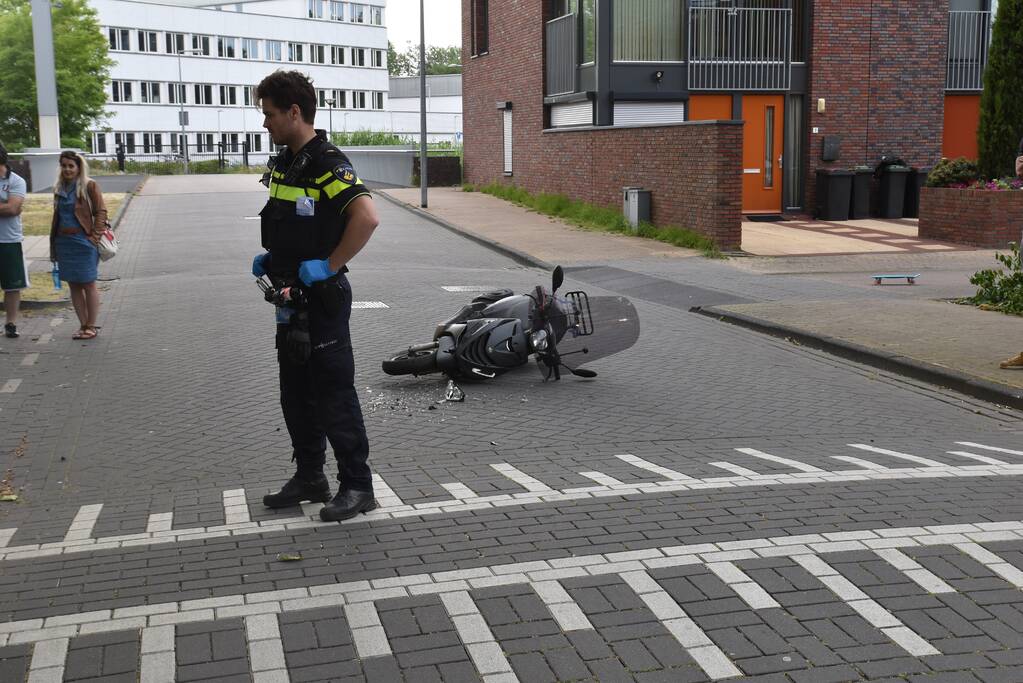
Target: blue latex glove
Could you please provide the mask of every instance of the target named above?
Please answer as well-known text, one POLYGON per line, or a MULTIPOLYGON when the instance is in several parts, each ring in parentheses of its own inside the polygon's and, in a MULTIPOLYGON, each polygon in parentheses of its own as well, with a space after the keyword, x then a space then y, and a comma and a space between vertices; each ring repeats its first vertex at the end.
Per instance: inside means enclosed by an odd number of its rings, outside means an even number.
POLYGON ((252 264, 252 274, 256 277, 261 277, 267 273, 267 267, 270 257, 269 252, 264 252, 254 257, 252 264))
POLYGON ((306 286, 310 286, 317 282, 324 281, 337 273, 329 267, 329 260, 308 260, 300 263, 299 273, 299 277, 306 286))

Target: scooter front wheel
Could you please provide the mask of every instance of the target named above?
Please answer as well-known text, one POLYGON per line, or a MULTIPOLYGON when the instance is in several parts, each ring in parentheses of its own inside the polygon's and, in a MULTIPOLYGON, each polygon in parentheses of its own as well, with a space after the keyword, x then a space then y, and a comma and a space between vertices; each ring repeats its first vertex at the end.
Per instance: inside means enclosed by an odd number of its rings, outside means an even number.
POLYGON ((382 370, 389 375, 418 375, 434 373, 440 371, 437 362, 437 350, 438 346, 435 342, 428 348, 423 348, 424 345, 409 348, 397 353, 388 359, 382 362, 382 370))

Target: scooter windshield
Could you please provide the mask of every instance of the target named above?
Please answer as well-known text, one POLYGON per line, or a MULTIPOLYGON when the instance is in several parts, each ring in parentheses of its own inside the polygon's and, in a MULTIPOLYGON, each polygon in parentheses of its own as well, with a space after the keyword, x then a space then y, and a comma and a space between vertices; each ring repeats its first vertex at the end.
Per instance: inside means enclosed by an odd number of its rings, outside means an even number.
POLYGON ((570 329, 558 343, 559 355, 573 354, 565 358, 565 362, 572 367, 578 367, 628 349, 638 340, 640 329, 638 314, 635 308, 627 298, 611 296, 589 296, 589 317, 592 321, 592 334, 584 336, 574 336, 570 329))

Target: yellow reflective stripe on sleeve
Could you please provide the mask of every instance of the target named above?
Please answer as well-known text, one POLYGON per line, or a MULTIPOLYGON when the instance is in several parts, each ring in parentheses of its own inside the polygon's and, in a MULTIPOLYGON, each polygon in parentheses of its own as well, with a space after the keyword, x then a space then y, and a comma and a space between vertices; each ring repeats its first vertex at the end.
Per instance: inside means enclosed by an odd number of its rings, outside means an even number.
POLYGON ((323 183, 325 181, 333 175, 333 171, 328 171, 328 172, 319 177, 315 179, 315 182, 319 183, 323 183))
POLYGON ((313 188, 307 188, 291 186, 273 182, 271 182, 270 189, 270 197, 287 201, 297 201, 298 197, 309 196, 314 200, 319 201, 321 194, 320 190, 313 188))
POLYGON ((329 183, 323 186, 323 191, 326 193, 328 198, 332 199, 344 191, 356 185, 361 184, 361 182, 356 176, 353 183, 348 184, 336 179, 329 183))
POLYGON ((284 173, 276 171, 272 171, 272 177, 277 178, 282 178, 284 177, 284 173))

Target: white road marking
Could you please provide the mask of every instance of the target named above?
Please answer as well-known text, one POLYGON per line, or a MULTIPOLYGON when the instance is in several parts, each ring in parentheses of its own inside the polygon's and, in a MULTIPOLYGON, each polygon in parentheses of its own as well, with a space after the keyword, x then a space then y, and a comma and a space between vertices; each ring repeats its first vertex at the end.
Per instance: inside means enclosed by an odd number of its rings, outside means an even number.
POLYGON ((922 457, 863 444, 849 444, 850 447, 865 451, 889 456, 895 458, 912 462, 929 467, 945 467, 945 463, 922 457))
POLYGON ((727 585, 732 588, 747 605, 753 610, 772 608, 779 608, 780 606, 762 587, 732 562, 724 561, 709 563, 705 565, 727 585))
POLYGON ((948 451, 949 454, 981 462, 986 464, 997 465, 1002 465, 1007 464, 1006 461, 986 456, 971 453, 964 451, 948 451))
POLYGON ((758 473, 745 467, 743 467, 726 461, 710 462, 710 465, 730 472, 741 477, 755 477, 762 476, 758 473))
POLYGON ((253 683, 264 681, 282 681, 286 683, 290 682, 277 615, 273 614, 248 615, 244 618, 246 637, 249 655, 250 669, 253 674, 253 683))
POLYGON ((146 533, 152 534, 158 532, 171 531, 173 522, 173 512, 155 513, 149 515, 147 523, 146 533))
POLYGON ((977 443, 969 442, 955 442, 961 445, 990 451, 1023 456, 1023 451, 1008 449, 999 447, 989 446, 977 443))
POLYGON ((441 289, 450 292, 487 292, 494 291, 499 288, 488 286, 470 285, 466 286, 460 285, 449 285, 447 286, 441 286, 441 289))
POLYGON ((907 627, 895 616, 860 590, 818 556, 806 555, 794 555, 791 559, 813 575, 870 624, 884 633, 897 644, 914 656, 936 655, 941 653, 913 631, 907 627))
MULTIPOLYGON (((441 599, 451 618, 460 639, 465 646, 474 665, 485 682, 492 676, 501 674, 514 676, 511 665, 494 635, 468 591, 454 591, 440 594, 441 599)), ((515 677, 507 680, 519 680, 515 677)))
POLYGON ((713 681, 744 675, 713 642, 705 632, 691 619, 680 605, 645 571, 636 571, 621 574, 622 579, 635 591, 651 611, 663 624, 671 634, 713 681))
MULTIPOLYGON (((1023 464, 920 467, 886 469, 864 460, 875 469, 828 471, 821 470, 811 477, 806 473, 782 473, 764 475, 726 463, 710 463, 736 472, 737 476, 625 484, 607 476, 607 484, 555 490, 506 463, 491 466, 526 488, 525 492, 469 497, 469 488, 457 482, 450 483, 453 498, 448 501, 405 504, 379 475, 374 474, 374 486, 381 508, 341 523, 348 524, 483 509, 640 494, 772 485, 806 485, 810 480, 814 483, 927 479, 938 477, 961 478, 1023 475, 1023 464), (466 496, 460 499, 455 492, 466 496)), ((172 513, 158 513, 159 526, 142 533, 113 536, 101 539, 79 538, 52 543, 5 547, 17 529, 0 529, 0 561, 26 559, 126 547, 168 544, 182 541, 296 530, 322 525, 318 515, 321 504, 303 504, 303 517, 269 519, 258 522, 244 521, 213 526, 178 529, 171 529, 172 513)), ((231 495, 232 509, 239 513, 231 519, 242 520, 241 496, 231 495)), ((603 474, 590 472, 582 476, 599 475, 603 474)))
POLYGON ((18 389, 22 382, 22 379, 10 379, 5 382, 0 388, 0 394, 13 393, 18 389))
POLYGON ((735 451, 754 457, 786 465, 801 472, 812 473, 819 473, 825 471, 820 468, 798 461, 770 454, 751 448, 736 448, 735 451))
POLYGON ((352 301, 352 309, 386 309, 390 307, 383 302, 379 301, 352 301))
POLYGON ((954 546, 1017 588, 1023 588, 1023 572, 997 555, 972 542, 955 543, 954 546))
POLYGON ((944 593, 952 593, 956 592, 954 588, 899 550, 894 548, 874 550, 876 554, 896 569, 901 571, 919 586, 926 591, 933 594, 944 593))
POLYGON ((53 339, 53 334, 48 332, 41 335, 37 341, 37 344, 47 344, 53 339))
POLYGON ((569 632, 576 630, 593 630, 592 624, 578 605, 559 582, 553 580, 533 583, 532 587, 538 596, 542 600, 557 622, 562 631, 569 632))
POLYGON ((34 646, 28 673, 28 683, 47 683, 54 682, 58 683, 62 681, 70 638, 57 638, 38 642, 34 646))
POLYGON ((226 525, 245 524, 251 523, 250 512, 248 506, 244 489, 225 490, 222 495, 226 525))
POLYGON ((671 481, 695 481, 692 477, 662 466, 660 466, 631 454, 620 454, 615 457, 631 465, 657 474, 671 481))
POLYGON ((39 357, 40 353, 29 353, 23 358, 21 362, 21 366, 33 366, 37 361, 39 357))
POLYGON ((80 507, 78 512, 74 518, 64 538, 64 543, 91 539, 93 530, 103 505, 101 504, 95 504, 80 507))
POLYGON ((140 662, 139 679, 140 683, 174 683, 176 671, 175 650, 175 625, 160 625, 141 628, 140 662))
POLYGON ((889 468, 874 462, 861 459, 850 456, 830 456, 834 459, 849 463, 857 466, 862 469, 881 471, 888 470, 889 468))
POLYGON ((593 481, 602 486, 613 487, 617 486, 620 487, 625 485, 623 482, 610 476, 600 472, 592 471, 594 472, 580 472, 579 474, 584 477, 593 481))
POLYGON ((554 489, 507 463, 498 463, 490 465, 492 469, 505 476, 531 493, 553 493, 554 489))
POLYGON ((52 328, 56 328, 65 322, 65 318, 59 317, 50 320, 50 325, 52 328))
POLYGON ((444 483, 440 485, 456 500, 476 500, 480 498, 480 496, 464 484, 457 482, 453 482, 451 483, 444 483))
POLYGON ((374 602, 368 601, 344 605, 345 616, 352 634, 357 656, 361 658, 389 655, 392 651, 374 602))

